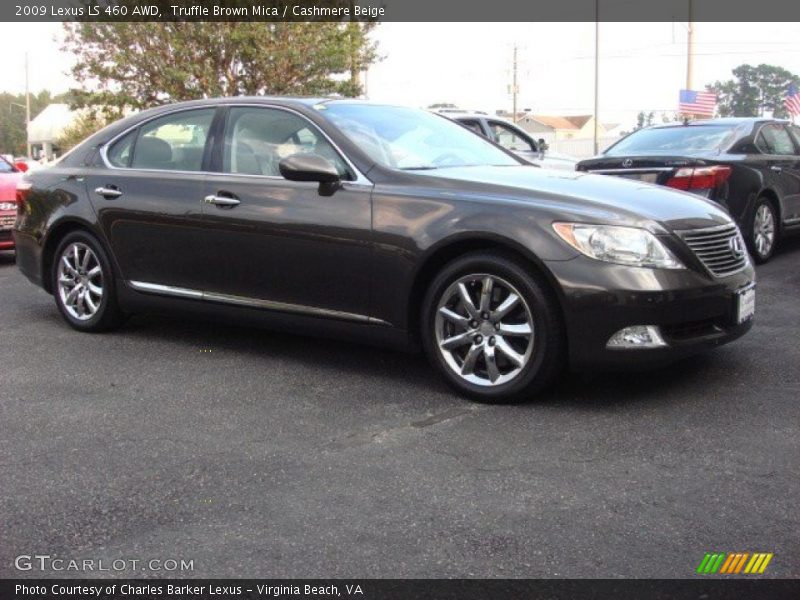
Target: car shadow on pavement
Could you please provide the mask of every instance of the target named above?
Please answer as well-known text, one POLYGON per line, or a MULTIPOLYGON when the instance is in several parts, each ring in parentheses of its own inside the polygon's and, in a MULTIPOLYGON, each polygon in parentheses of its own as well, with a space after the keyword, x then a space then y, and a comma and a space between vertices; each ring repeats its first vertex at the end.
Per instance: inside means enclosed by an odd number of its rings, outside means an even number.
POLYGON ((0 251, 0 266, 12 265, 15 264, 16 258, 16 254, 12 251, 0 251))
MULTIPOLYGON (((459 400, 459 395, 448 387, 427 361, 422 353, 405 353, 358 343, 290 334, 223 323, 151 315, 131 317, 123 329, 124 334, 158 343, 177 340, 190 351, 200 348, 211 348, 217 357, 239 355, 245 360, 268 361, 273 357, 307 368, 321 368, 328 372, 374 378, 373 384, 408 388, 410 402, 421 394, 442 394, 459 400)), ((533 409, 546 405, 564 405, 574 408, 603 410, 635 402, 673 402, 683 388, 693 396, 713 372, 735 360, 731 356, 719 357, 727 350, 719 349, 714 352, 678 362, 661 368, 630 372, 573 373, 567 370, 553 388, 519 406, 533 409)))

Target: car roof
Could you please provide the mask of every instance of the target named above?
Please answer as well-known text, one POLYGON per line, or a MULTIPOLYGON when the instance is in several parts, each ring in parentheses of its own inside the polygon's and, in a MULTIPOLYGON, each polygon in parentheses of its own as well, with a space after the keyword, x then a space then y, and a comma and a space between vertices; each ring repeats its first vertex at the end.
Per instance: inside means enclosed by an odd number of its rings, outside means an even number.
POLYGON ((504 119, 482 112, 475 111, 473 112, 469 112, 447 113, 442 112, 438 113, 443 115, 455 120, 464 119, 474 119, 489 118, 501 120, 505 120, 504 119))
POLYGON ((754 125, 762 123, 791 123, 788 120, 763 117, 722 117, 724 118, 702 119, 691 120, 687 122, 676 122, 653 125, 645 129, 656 129, 676 127, 707 126, 707 125, 718 126, 731 126, 754 125))

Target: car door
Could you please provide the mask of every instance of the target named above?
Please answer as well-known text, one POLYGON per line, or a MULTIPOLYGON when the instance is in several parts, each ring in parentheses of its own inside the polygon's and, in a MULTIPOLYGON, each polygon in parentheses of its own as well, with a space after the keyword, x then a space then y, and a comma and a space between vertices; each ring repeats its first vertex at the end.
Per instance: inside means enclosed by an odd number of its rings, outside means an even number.
POLYGON ((507 123, 500 121, 491 119, 487 119, 487 123, 491 134, 490 138, 498 144, 513 152, 525 160, 532 163, 539 163, 541 160, 536 143, 524 132, 520 129, 507 123))
MULTIPOLYGON (((794 125, 788 125, 787 128, 791 135, 795 147, 795 151, 792 157, 792 164, 790 168, 792 176, 800 182, 800 128, 794 125)), ((800 224, 800 193, 791 199, 788 199, 784 208, 783 221, 785 225, 796 225, 800 224)))
POLYGON ((214 173, 209 175, 204 192, 209 201, 203 205, 205 240, 208 250, 205 291, 210 299, 306 314, 365 320, 369 312, 371 269, 371 184, 363 179, 356 181, 356 173, 319 129, 299 113, 277 107, 251 106, 232 106, 226 111, 224 134, 215 151, 214 173), (331 193, 322 193, 319 183, 288 181, 279 174, 280 159, 299 153, 313 153, 321 155, 335 164, 343 178, 340 186, 331 193))
POLYGON ((800 216, 800 165, 798 161, 798 151, 788 131, 784 125, 779 123, 769 123, 761 127, 756 139, 756 145, 761 152, 765 154, 764 159, 769 169, 769 175, 772 179, 773 185, 780 197, 782 204, 781 211, 783 220, 796 219, 800 216))
POLYGON ((202 278, 202 196, 204 188, 203 166, 207 142, 216 110, 212 107, 178 111, 147 121, 110 144, 101 154, 103 165, 88 171, 85 178, 87 190, 124 279, 143 292, 161 287, 199 289, 202 278))

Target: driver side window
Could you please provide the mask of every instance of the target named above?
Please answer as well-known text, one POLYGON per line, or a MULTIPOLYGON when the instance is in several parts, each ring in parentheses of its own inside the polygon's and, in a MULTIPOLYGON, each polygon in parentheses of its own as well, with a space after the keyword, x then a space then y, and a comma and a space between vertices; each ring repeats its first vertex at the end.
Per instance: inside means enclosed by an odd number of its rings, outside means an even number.
POLYGON ((351 175, 343 159, 322 134, 310 123, 301 117, 287 111, 270 108, 248 107, 232 107, 228 115, 223 147, 223 171, 227 173, 280 177, 279 164, 282 159, 297 154, 317 154, 332 162, 343 179, 352 179, 351 175))
POLYGON ((503 123, 495 121, 490 121, 489 125, 493 135, 497 143, 508 150, 515 151, 536 151, 535 145, 530 140, 523 136, 516 130, 503 123))

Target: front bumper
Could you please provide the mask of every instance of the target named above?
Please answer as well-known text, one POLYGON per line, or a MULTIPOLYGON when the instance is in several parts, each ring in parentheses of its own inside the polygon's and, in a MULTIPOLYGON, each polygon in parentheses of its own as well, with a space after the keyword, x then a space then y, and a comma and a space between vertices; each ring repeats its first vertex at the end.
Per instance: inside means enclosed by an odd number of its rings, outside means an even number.
POLYGON ((627 267, 603 262, 580 256, 572 260, 547 263, 561 287, 571 365, 582 368, 595 367, 601 368, 664 364, 732 341, 746 333, 752 327, 752 319, 737 324, 737 293, 754 282, 755 276, 752 266, 730 276, 718 278, 689 269, 663 270, 627 267), (653 325, 658 327, 667 346, 655 348, 608 348, 607 344, 612 335, 623 328, 636 325, 653 325))

